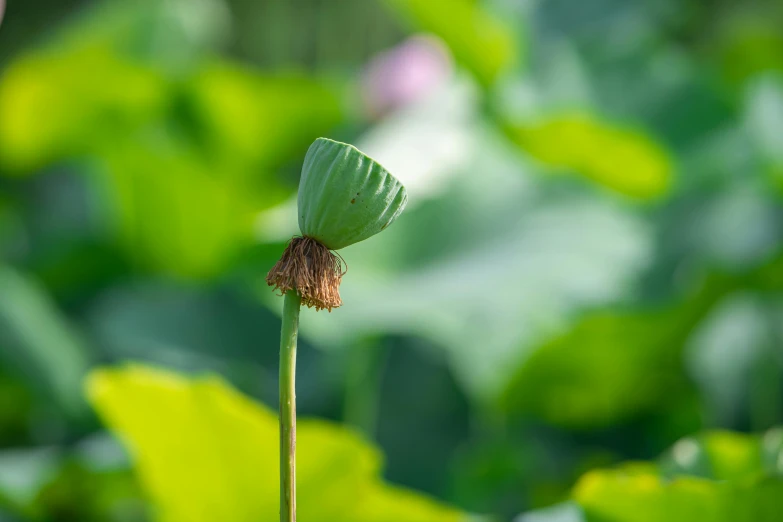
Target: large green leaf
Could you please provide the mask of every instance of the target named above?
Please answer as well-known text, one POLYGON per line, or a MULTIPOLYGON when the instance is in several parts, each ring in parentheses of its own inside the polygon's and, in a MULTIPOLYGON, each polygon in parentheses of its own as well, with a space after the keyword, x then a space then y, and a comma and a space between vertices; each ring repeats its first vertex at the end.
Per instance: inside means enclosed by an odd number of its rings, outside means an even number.
POLYGON ((595 312, 585 317, 570 330, 538 347, 520 367, 503 394, 502 403, 508 410, 535 415, 555 424, 571 427, 586 427, 605 426, 622 419, 660 406, 670 395, 685 386, 682 351, 692 329, 713 305, 731 289, 734 283, 716 277, 708 279, 703 288, 679 304, 667 309, 643 311, 617 311, 595 312))
MULTIPOLYGON (((223 520, 235 522, 273 520, 278 516, 278 428, 275 413, 242 396, 217 377, 189 379, 166 371, 136 366, 98 370, 88 380, 88 395, 107 425, 120 436, 130 449, 143 486, 156 508, 160 520, 166 522, 191 522, 223 520)), ((301 519, 310 521, 383 522, 398 520, 430 522, 462 520, 463 514, 417 495, 383 484, 379 477, 381 458, 377 451, 354 432, 318 420, 301 420, 298 431, 298 506, 301 519)))
POLYGON ((471 71, 481 84, 490 85, 504 72, 510 69, 518 59, 519 43, 510 26, 503 20, 489 12, 478 1, 470 0, 386 0, 389 5, 415 26, 435 34, 442 38, 450 48, 457 60, 471 71))
POLYGON ((531 155, 543 163, 554 168, 572 171, 619 193, 641 200, 656 198, 666 194, 672 182, 674 167, 668 152, 646 134, 636 129, 622 127, 600 120, 596 116, 583 113, 568 113, 545 118, 539 121, 514 128, 509 131, 512 138, 531 155))
POLYGON ((618 470, 591 472, 581 479, 574 492, 574 498, 585 510, 588 522, 688 522, 694 520, 709 522, 774 522, 778 520, 783 509, 783 483, 778 479, 760 479, 743 483, 719 482, 693 477, 682 477, 669 481, 657 475, 653 469, 631 465, 618 470))

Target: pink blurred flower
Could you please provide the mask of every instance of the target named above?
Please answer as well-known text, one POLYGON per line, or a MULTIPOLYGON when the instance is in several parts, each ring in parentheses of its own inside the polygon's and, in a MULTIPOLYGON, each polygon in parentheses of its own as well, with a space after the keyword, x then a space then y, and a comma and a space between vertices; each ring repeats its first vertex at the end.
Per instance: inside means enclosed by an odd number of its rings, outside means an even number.
POLYGON ((379 116, 420 99, 451 78, 454 69, 451 57, 447 48, 440 40, 432 36, 414 36, 397 46, 374 57, 365 70, 362 81, 363 96, 367 109, 372 116, 379 116))

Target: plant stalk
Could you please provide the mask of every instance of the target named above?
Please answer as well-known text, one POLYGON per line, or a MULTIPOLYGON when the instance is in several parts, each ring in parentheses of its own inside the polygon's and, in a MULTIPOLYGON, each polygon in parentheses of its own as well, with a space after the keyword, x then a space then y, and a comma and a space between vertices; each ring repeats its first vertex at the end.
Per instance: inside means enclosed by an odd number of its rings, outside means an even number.
POLYGON ((279 411, 280 433, 280 522, 296 522, 296 408, 295 383, 297 340, 301 299, 295 290, 290 290, 285 294, 282 320, 279 375, 279 411))

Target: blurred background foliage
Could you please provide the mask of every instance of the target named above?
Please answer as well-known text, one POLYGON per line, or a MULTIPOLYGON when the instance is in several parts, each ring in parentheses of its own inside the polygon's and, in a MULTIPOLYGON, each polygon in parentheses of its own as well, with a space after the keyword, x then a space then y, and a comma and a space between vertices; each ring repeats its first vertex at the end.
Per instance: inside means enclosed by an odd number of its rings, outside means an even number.
POLYGON ((0 1, 0 201, 0 521, 191 521, 195 512, 237 521, 274 512, 275 486, 241 493, 257 472, 248 462, 277 468, 264 406, 244 420, 226 416, 242 398, 225 385, 146 370, 103 370, 90 379, 92 407, 82 385, 91 368, 132 360, 187 374, 213 373, 262 404, 275 405, 280 301, 262 280, 296 229, 294 197, 302 158, 312 140, 322 135, 354 143, 382 162, 409 187, 410 207, 386 234, 342 251, 350 269, 341 288, 345 306, 330 314, 303 312, 298 388, 301 413, 350 426, 311 421, 313 444, 325 444, 322 457, 303 467, 302 513, 342 520, 454 520, 469 512, 528 522, 693 520, 772 521, 781 513, 783 382, 783 4, 778 0, 339 0, 66 0, 0 1), (258 445, 237 439, 242 422, 259 423, 258 445), (340 484, 368 489, 346 512, 340 484), (165 396, 170 387, 192 390, 187 404, 165 396), (106 428, 117 430, 132 450, 130 456, 106 428), (203 492, 211 475, 223 493, 203 492))

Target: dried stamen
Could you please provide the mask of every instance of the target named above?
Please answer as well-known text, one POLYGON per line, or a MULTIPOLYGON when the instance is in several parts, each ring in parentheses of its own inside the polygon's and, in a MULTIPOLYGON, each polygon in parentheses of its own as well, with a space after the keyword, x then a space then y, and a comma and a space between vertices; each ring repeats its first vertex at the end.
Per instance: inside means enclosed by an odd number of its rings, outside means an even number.
POLYGON ((302 299, 302 303, 309 307, 314 307, 318 310, 325 309, 329 310, 341 306, 342 302, 339 293, 339 286, 342 278, 345 273, 343 259, 316 240, 308 237, 293 237, 287 246, 281 258, 270 271, 265 279, 267 283, 283 294, 290 290, 296 290, 302 299))

